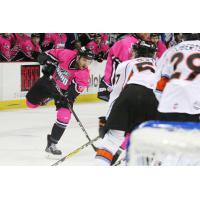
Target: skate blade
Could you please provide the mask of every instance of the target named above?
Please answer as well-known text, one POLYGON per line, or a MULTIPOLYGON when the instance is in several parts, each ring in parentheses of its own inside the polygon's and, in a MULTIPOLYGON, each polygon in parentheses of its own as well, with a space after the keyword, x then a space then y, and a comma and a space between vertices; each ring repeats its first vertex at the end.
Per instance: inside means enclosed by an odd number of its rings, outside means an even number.
POLYGON ((46 156, 45 157, 50 160, 60 160, 62 157, 62 155, 54 155, 50 153, 46 152, 46 156))

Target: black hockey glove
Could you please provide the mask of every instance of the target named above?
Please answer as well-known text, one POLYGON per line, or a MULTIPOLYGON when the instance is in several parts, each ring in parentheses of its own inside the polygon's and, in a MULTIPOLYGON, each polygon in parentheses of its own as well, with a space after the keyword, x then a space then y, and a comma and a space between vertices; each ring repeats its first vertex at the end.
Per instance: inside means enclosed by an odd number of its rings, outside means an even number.
POLYGON ((62 107, 68 108, 68 103, 70 103, 71 105, 71 103, 66 94, 66 93, 59 88, 58 87, 56 84, 56 82, 52 79, 44 75, 42 78, 45 79, 47 79, 49 83, 48 86, 49 89, 48 90, 50 94, 50 96, 53 100, 54 99, 55 104, 57 108, 58 109, 62 107))
POLYGON ((74 102, 76 98, 80 93, 77 92, 75 88, 76 88, 76 84, 72 81, 72 83, 71 84, 67 90, 68 91, 63 92, 63 95, 61 95, 61 99, 58 99, 57 103, 56 101, 55 101, 57 105, 57 108, 62 107, 69 108, 69 104, 72 108, 74 103, 74 102))
POLYGON ((97 96, 98 98, 105 101, 109 101, 111 90, 109 86, 109 85, 106 84, 103 78, 102 78, 99 85, 97 96))
POLYGON ((40 54, 37 58, 38 62, 42 65, 43 65, 42 71, 44 75, 48 77, 52 75, 53 75, 58 64, 57 60, 52 59, 51 57, 44 53, 40 54))
POLYGON ((67 94, 70 94, 67 92, 69 91, 65 92, 63 97, 62 98, 63 103, 63 107, 68 108, 69 108, 69 106, 73 108, 73 105, 75 100, 74 99, 70 97, 71 96, 67 94))
POLYGON ((52 75, 53 75, 53 74, 55 71, 57 64, 58 63, 54 63, 50 61, 47 61, 45 65, 43 66, 42 71, 43 74, 48 77, 52 75))
POLYGON ((67 91, 61 90, 54 80, 49 78, 49 77, 44 76, 45 79, 45 77, 50 81, 51 89, 51 98, 53 98, 55 103, 56 107, 57 110, 62 107, 65 108, 69 108, 69 104, 73 109, 73 104, 75 100, 74 96, 73 95, 69 95, 69 88, 67 91))
POLYGON ((99 116, 99 134, 100 138, 102 138, 103 139, 107 131, 105 128, 106 120, 105 116, 101 116, 100 118, 99 116))
POLYGON ((72 102, 68 101, 70 100, 65 96, 59 95, 61 96, 57 95, 59 96, 55 96, 55 99, 54 97, 56 108, 58 109, 62 107, 64 108, 68 108, 69 107, 69 103, 72 107, 72 102))

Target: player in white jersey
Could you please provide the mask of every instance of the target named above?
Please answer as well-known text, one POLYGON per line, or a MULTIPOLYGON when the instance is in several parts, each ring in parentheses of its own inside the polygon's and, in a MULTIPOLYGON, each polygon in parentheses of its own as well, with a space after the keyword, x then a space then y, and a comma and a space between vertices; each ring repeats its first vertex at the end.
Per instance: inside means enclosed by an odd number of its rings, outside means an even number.
POLYGON ((181 121, 189 121, 200 122, 200 47, 199 34, 183 34, 184 41, 166 51, 157 64, 161 69, 161 79, 158 83, 156 92, 161 92, 161 96, 158 109, 159 113, 158 115, 160 120, 181 121))
POLYGON ((141 41, 133 45, 133 50, 135 54, 135 59, 124 62, 119 65, 116 74, 116 81, 111 94, 109 103, 111 109, 107 118, 107 121, 104 130, 105 135, 100 146, 96 154, 96 163, 100 165, 110 165, 114 155, 117 151, 119 147, 124 139, 124 134, 127 132, 131 132, 136 126, 145 121, 150 120, 154 120, 156 116, 157 104, 158 103, 153 92, 155 88, 157 81, 155 60, 153 58, 155 54, 156 48, 154 44, 150 42, 141 41))

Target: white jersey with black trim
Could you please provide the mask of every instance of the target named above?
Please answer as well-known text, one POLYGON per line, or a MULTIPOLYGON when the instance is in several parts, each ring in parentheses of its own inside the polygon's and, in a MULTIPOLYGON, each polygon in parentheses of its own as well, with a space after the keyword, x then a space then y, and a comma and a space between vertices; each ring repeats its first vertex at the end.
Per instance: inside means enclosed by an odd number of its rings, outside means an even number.
POLYGON ((163 91, 159 104, 158 111, 165 113, 179 113, 196 114, 200 114, 200 54, 200 41, 196 40, 197 41, 186 41, 182 42, 175 46, 167 50, 159 60, 157 63, 161 70, 161 76, 169 78, 169 81, 163 91))
POLYGON ((141 57, 139 58, 138 58, 126 61, 119 64, 115 74, 115 84, 113 85, 113 89, 110 95, 109 105, 111 110, 111 108, 113 104, 120 94, 125 86, 128 84, 134 84, 141 85, 154 90, 157 82, 158 81, 157 74, 156 75, 157 68, 155 63, 155 59, 151 58, 141 57))

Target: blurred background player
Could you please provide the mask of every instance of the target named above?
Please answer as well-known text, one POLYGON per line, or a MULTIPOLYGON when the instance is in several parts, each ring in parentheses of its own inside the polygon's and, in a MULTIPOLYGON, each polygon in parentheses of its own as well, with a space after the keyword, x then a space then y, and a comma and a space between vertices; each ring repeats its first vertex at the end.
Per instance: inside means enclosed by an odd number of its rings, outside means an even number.
POLYGON ((14 61, 37 61, 37 59, 38 55, 42 52, 40 46, 40 34, 38 33, 33 33, 32 35, 31 33, 31 38, 27 37, 18 39, 19 51, 13 60, 14 61))
POLYGON ((161 69, 161 78, 157 84, 156 93, 159 100, 159 105, 158 110, 159 112, 158 117, 160 120, 175 121, 187 121, 200 122, 200 75, 200 34, 189 34, 186 33, 182 35, 184 41, 175 46, 168 49, 160 59, 157 64, 161 69))
POLYGON ((25 60, 23 56, 21 54, 21 44, 27 40, 31 40, 31 37, 28 35, 24 33, 15 33, 13 34, 15 37, 15 52, 14 52, 12 57, 12 61, 19 61, 24 59, 25 60))
POLYGON ((152 42, 156 45, 157 49, 156 55, 156 59, 159 59, 162 55, 167 49, 166 46, 162 40, 161 41, 160 34, 158 33, 151 33, 150 36, 151 43, 152 42))
POLYGON ((17 53, 16 53, 15 57, 13 57, 12 61, 37 61, 37 56, 41 53, 41 49, 39 44, 40 40, 40 34, 36 33, 31 34, 31 37, 25 34, 19 34, 17 33, 15 34, 16 38, 16 45, 18 49, 17 53), (37 55, 36 57, 36 53, 37 51, 37 55))
POLYGON ((113 160, 113 156, 117 151, 122 142, 123 142, 125 133, 130 132, 137 126, 141 123, 148 120, 152 120, 156 119, 157 107, 158 103, 154 94, 153 91, 155 88, 157 82, 157 78, 156 73, 157 69, 154 58, 156 50, 155 43, 150 42, 141 41, 133 45, 133 49, 135 57, 135 59, 129 60, 124 62, 119 65, 116 71, 116 80, 111 94, 109 103, 110 107, 108 113, 106 124, 104 128, 104 133, 105 135, 100 146, 96 154, 96 160, 97 164, 102 165, 111 165, 111 161, 113 160))
POLYGON ((86 46, 87 48, 92 49, 90 50, 94 53, 95 57, 95 60, 99 62, 102 62, 106 56, 108 52, 109 48, 110 47, 106 44, 105 39, 106 41, 106 35, 103 35, 104 38, 103 39, 101 34, 94 34, 93 38, 95 38, 89 42, 86 46))
POLYGON ((5 62, 10 62, 15 55, 16 53, 15 45, 16 43, 16 38, 14 34, 10 33, 2 33, 0 36, 0 61, 5 62))
POLYGON ((37 81, 27 94, 26 97, 27 106, 31 108, 35 108, 46 103, 49 98, 53 98, 55 102, 57 113, 57 119, 52 128, 51 134, 47 136, 47 143, 46 152, 56 155, 61 155, 61 151, 57 149, 56 145, 60 139, 64 132, 69 122, 71 117, 71 113, 68 107, 69 103, 72 107, 76 98, 83 90, 89 86, 89 82, 90 76, 88 66, 91 62, 93 60, 93 56, 92 52, 84 47, 83 46, 79 52, 74 51, 65 49, 52 49, 42 54, 37 58, 40 64, 44 65, 42 72, 43 71, 44 76, 37 81), (63 94, 63 95, 59 92, 60 90, 63 94))
POLYGON ((43 35, 42 42, 41 46, 43 51, 46 51, 50 49, 64 49, 65 47, 65 45, 67 41, 67 35, 64 33, 46 33, 43 35))

